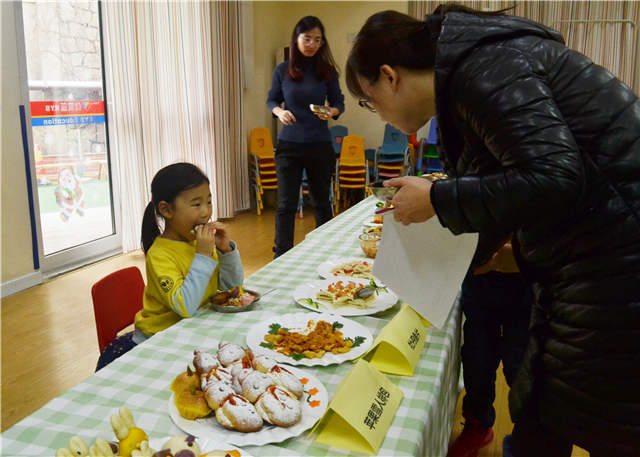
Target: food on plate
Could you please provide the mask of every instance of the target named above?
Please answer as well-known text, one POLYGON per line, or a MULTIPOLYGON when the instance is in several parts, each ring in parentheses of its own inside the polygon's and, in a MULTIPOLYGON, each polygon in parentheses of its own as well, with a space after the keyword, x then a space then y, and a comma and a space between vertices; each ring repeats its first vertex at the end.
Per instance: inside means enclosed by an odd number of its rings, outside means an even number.
POLYGON ((230 450, 226 451, 220 450, 214 450, 200 456, 201 457, 242 457, 240 452, 236 450, 230 450))
POLYGON ((259 396, 270 386, 276 384, 273 378, 267 374, 258 371, 254 371, 246 377, 242 383, 242 390, 241 394, 248 400, 253 403, 255 403, 259 396))
MULTIPOLYGON (((154 457, 155 453, 153 449, 149 447, 148 441, 142 441, 138 447, 138 449, 131 450, 131 457, 154 457)), ((91 453, 91 457, 100 455, 99 454, 95 454, 91 453)))
POLYGON ((330 304, 335 308, 347 306, 363 309, 368 308, 371 303, 375 300, 374 294, 365 294, 363 289, 367 286, 349 280, 346 284, 341 280, 339 281, 329 284, 326 289, 320 289, 316 295, 316 299, 330 304))
POLYGON ((232 386, 234 390, 237 394, 242 394, 242 384, 244 380, 248 375, 254 371, 250 357, 246 357, 239 361, 235 362, 231 367, 232 382, 232 386))
POLYGON ((245 433, 257 431, 261 429, 263 424, 263 420, 258 414, 253 404, 243 397, 238 395, 232 394, 225 399, 221 407, 216 410, 215 416, 219 423, 226 428, 233 430, 237 430, 245 433))
POLYGON ((222 306, 246 306, 257 300, 257 295, 254 294, 248 291, 244 291, 242 287, 235 287, 227 291, 221 291, 212 296, 211 300, 212 304, 222 306))
POLYGON ((377 225, 378 226, 368 227, 364 227, 363 229, 363 233, 368 234, 370 233, 377 234, 381 236, 382 232, 383 226, 377 225))
POLYGON ((199 377, 205 375, 212 369, 219 365, 218 359, 212 354, 208 352, 204 351, 199 351, 194 351, 194 356, 193 363, 197 373, 199 377))
POLYGON ((112 415, 110 420, 114 433, 118 439, 118 455, 125 457, 130 457, 133 450, 139 449, 140 444, 144 441, 148 441, 148 437, 146 433, 135 425, 131 411, 126 406, 122 406, 117 414, 112 415))
POLYGON ((372 219, 372 221, 370 221, 374 224, 383 224, 384 220, 382 215, 375 215, 372 219))
POLYGON ((363 251, 367 257, 372 258, 376 258, 378 248, 381 238, 380 234, 370 233, 364 233, 359 236, 360 242, 360 246, 363 251))
POLYGON ((230 371, 222 367, 218 366, 201 378, 200 389, 205 385, 212 379, 225 383, 231 386, 233 381, 233 378, 230 371))
POLYGON ((269 357, 263 354, 259 354, 254 357, 253 361, 253 365, 254 369, 259 371, 263 373, 267 373, 275 364, 276 366, 276 361, 269 357))
POLYGON ((245 351, 241 346, 237 344, 224 341, 219 342, 217 357, 221 364, 226 367, 241 359, 247 355, 245 351))
POLYGON ((225 399, 230 395, 235 393, 235 390, 228 384, 218 381, 215 379, 211 379, 205 386, 203 390, 207 403, 211 409, 216 410, 220 407, 225 399))
POLYGON ((175 395, 175 404, 177 409, 181 416, 187 419, 193 420, 204 417, 211 413, 211 409, 207 402, 203 391, 199 388, 189 388, 191 389, 186 389, 175 395))
POLYGON ((113 442, 108 442, 100 437, 96 438, 95 442, 90 448, 79 436, 74 436, 68 440, 68 448, 59 448, 56 452, 55 457, 82 457, 86 456, 99 457, 115 457, 118 453, 118 444, 113 442))
POLYGON ((191 387, 198 388, 200 385, 200 378, 197 373, 191 370, 188 365, 186 371, 180 374, 173 380, 171 384, 170 389, 176 394, 182 391, 191 387))
POLYGON ((167 456, 180 457, 196 457, 201 456, 202 452, 194 436, 190 435, 183 435, 181 436, 176 436, 171 438, 163 445, 161 450, 156 453, 155 457, 163 457, 167 456))
POLYGON ((289 427, 299 422, 301 418, 302 412, 298 399, 287 390, 279 386, 271 385, 260 396, 256 402, 255 406, 258 413, 262 418, 266 422, 283 427, 289 427))
POLYGON ((283 387, 298 398, 301 398, 304 392, 304 386, 296 376, 288 370, 280 365, 274 365, 269 371, 269 373, 277 385, 283 387))
POLYGON ((332 269, 331 272, 334 276, 347 276, 366 279, 373 279, 372 271, 373 265, 373 261, 361 260, 356 260, 354 261, 346 262, 332 269))
MULTIPOLYGON (((328 352, 336 354, 348 352, 354 346, 354 341, 349 338, 345 338, 339 329, 344 325, 336 321, 332 324, 322 320, 317 322, 310 320, 307 324, 307 329, 302 332, 295 332, 283 327, 276 323, 271 324, 269 333, 264 336, 265 341, 259 345, 273 350, 297 360, 304 358, 319 358, 328 352)), ((276 366, 269 369, 270 375, 276 366)))
POLYGON ((326 106, 322 105, 320 105, 310 104, 309 106, 311 111, 314 113, 321 114, 330 114, 330 108, 326 106))

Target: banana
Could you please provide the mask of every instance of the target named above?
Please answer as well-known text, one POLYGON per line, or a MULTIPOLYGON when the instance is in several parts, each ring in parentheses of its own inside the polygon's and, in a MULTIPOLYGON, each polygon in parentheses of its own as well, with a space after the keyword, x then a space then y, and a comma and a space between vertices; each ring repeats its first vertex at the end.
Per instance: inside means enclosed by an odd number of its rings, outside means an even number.
POLYGON ((69 439, 68 448, 74 456, 79 457, 84 457, 89 456, 89 448, 81 438, 77 436, 75 436, 69 439))
POLYGON ((129 429, 136 427, 131 411, 125 406, 124 406, 119 409, 120 418, 121 417, 124 423, 127 427, 129 429))
POLYGON ((129 429, 124 422, 122 418, 118 415, 112 415, 110 420, 114 433, 119 440, 125 439, 128 435, 129 429))
POLYGON ((91 457, 114 457, 115 455, 112 450, 111 447, 107 441, 103 439, 98 437, 95 442, 91 447, 89 451, 91 457))

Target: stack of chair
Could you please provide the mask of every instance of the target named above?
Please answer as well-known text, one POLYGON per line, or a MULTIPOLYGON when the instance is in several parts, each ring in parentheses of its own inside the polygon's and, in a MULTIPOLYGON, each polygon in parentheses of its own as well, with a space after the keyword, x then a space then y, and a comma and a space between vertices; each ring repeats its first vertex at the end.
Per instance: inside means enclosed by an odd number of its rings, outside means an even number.
POLYGON ((358 135, 348 135, 343 138, 341 150, 336 172, 335 188, 334 209, 335 214, 339 213, 341 198, 344 199, 346 194, 340 190, 347 189, 363 189, 363 195, 369 180, 369 175, 364 153, 364 142, 362 137, 358 135))
POLYGON ((332 143, 335 153, 337 159, 339 157, 343 138, 348 135, 348 129, 346 126, 338 125, 333 125, 330 129, 332 139, 332 143))
POLYGON ((396 129, 389 124, 386 124, 382 146, 376 150, 374 160, 374 168, 377 180, 390 178, 409 174, 412 169, 412 163, 409 145, 407 135, 396 129))
POLYGON ((439 154, 436 147, 437 141, 437 123, 435 117, 430 120, 428 128, 428 137, 421 141, 421 146, 418 152, 418 157, 416 167, 416 174, 419 175, 443 171, 443 168, 439 158, 439 154))
POLYGON ((277 181, 273 145, 269 129, 262 127, 257 127, 251 130, 250 137, 249 157, 250 177, 250 184, 256 196, 256 202, 257 214, 260 215, 263 208, 262 196, 265 190, 277 190, 277 181))

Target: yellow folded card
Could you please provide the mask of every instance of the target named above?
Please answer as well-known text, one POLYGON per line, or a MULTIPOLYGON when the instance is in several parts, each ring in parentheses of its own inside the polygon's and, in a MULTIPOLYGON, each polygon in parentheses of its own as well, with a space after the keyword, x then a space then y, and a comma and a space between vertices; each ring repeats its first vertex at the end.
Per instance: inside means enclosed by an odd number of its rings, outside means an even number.
POLYGON ((367 454, 376 454, 384 438, 403 397, 403 392, 385 376, 364 360, 359 360, 352 369, 339 384, 337 390, 324 415, 316 425, 313 431, 317 431, 316 441, 331 446, 367 454))
POLYGON ((405 376, 412 376, 426 342, 425 322, 423 318, 405 303, 396 316, 383 328, 374 341, 371 349, 362 356, 379 370, 386 373, 405 376))

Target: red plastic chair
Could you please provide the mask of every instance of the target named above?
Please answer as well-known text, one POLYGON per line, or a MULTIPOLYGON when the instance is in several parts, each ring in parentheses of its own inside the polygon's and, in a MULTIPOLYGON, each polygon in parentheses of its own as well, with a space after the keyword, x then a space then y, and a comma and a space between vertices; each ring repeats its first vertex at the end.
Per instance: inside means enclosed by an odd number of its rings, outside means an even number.
POLYGON ((145 285, 140 270, 135 266, 122 269, 110 274, 99 281, 92 286, 92 295, 99 348, 101 353, 108 344, 116 338, 117 333, 133 323, 137 312, 143 307, 143 293, 145 285))

